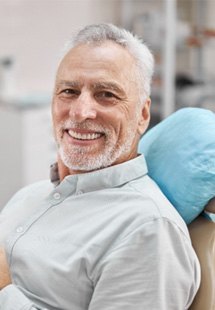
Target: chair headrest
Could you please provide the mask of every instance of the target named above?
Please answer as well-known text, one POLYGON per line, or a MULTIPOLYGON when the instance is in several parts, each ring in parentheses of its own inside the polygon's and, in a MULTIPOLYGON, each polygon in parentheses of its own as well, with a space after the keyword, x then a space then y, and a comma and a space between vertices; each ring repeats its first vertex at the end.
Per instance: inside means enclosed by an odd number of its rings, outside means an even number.
POLYGON ((190 223, 194 219, 201 213, 206 205, 215 195, 215 113, 206 109, 194 108, 184 108, 176 112, 154 127, 145 134, 140 141, 139 146, 139 152, 144 153, 148 167, 149 174, 158 184, 163 192, 172 203, 184 219, 186 223, 190 223))

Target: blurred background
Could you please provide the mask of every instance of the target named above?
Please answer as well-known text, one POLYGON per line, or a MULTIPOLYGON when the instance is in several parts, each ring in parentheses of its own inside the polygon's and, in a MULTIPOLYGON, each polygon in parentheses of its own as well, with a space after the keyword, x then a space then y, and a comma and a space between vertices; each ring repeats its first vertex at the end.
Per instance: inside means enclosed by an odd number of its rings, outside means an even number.
POLYGON ((152 88, 152 116, 151 127, 176 110, 188 106, 195 107, 201 107, 215 111, 215 0, 45 0, 0 0, 0 146, 0 209, 4 205, 11 195, 21 187, 36 181, 49 177, 49 167, 56 159, 56 150, 52 135, 50 112, 50 104, 56 68, 65 43, 71 36, 73 32, 89 23, 110 22, 126 28, 145 40, 155 55, 156 67, 152 88))

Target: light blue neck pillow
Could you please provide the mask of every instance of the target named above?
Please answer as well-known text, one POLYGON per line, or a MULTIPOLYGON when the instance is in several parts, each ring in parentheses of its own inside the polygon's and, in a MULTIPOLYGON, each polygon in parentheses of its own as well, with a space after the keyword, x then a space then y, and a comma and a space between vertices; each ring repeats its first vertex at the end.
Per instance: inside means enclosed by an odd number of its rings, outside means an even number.
POLYGON ((139 153, 144 153, 147 163, 150 176, 160 187, 163 192, 178 211, 187 224, 196 218, 203 210, 205 206, 215 195, 215 113, 206 109, 194 108, 184 108, 176 112, 148 131, 141 139, 139 145, 139 153))

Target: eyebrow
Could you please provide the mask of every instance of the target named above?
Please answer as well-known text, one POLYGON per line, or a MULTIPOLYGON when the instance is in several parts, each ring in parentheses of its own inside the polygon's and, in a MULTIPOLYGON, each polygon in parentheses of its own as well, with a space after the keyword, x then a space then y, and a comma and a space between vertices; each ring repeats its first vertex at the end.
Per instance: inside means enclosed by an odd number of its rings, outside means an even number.
POLYGON ((93 85, 93 88, 96 90, 100 90, 107 89, 112 90, 118 93, 123 94, 124 94, 124 90, 117 84, 112 82, 98 82, 93 85))

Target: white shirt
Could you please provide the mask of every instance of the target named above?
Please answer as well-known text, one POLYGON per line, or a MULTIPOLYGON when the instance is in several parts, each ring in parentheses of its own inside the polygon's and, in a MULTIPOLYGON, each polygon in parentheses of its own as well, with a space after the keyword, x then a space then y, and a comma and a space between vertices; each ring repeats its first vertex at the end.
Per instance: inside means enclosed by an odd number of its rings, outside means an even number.
POLYGON ((13 283, 0 291, 0 310, 29 310, 38 309, 61 310, 179 310, 188 309, 199 286, 200 280, 200 270, 198 261, 190 240, 186 225, 174 208, 164 196, 156 185, 147 175, 147 168, 143 155, 125 163, 89 173, 67 176, 56 188, 48 181, 38 183, 23 189, 14 196, 1 213, 0 223, 2 238, 5 245, 13 283))

